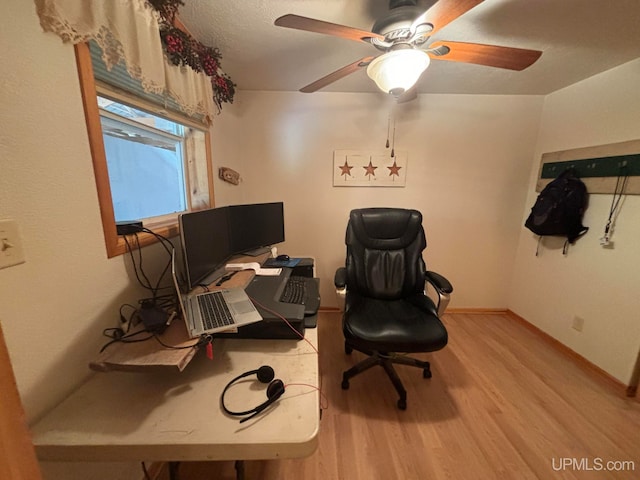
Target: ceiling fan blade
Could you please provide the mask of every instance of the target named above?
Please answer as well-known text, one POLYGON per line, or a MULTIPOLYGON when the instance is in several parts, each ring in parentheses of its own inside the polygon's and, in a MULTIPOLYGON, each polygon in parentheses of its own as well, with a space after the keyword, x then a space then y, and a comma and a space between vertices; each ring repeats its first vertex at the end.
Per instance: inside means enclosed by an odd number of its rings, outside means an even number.
POLYGON ((442 41, 438 41, 431 44, 428 51, 430 57, 434 59, 470 63, 512 70, 521 71, 533 64, 542 55, 541 51, 499 46, 460 42, 442 41))
POLYGON ((410 27, 413 33, 419 25, 427 23, 433 25, 433 29, 429 35, 432 35, 439 30, 485 0, 438 0, 435 4, 416 19, 410 27))
POLYGON ((365 57, 339 69, 300 89, 300 92, 307 93, 311 93, 316 91, 348 75, 369 64, 375 57, 371 56, 369 57, 365 57))
POLYGON ((287 14, 275 20, 274 24, 278 26, 313 32, 318 33, 336 36, 356 41, 361 41, 367 43, 367 39, 374 38, 384 41, 384 36, 371 32, 337 24, 332 23, 292 14, 287 14))

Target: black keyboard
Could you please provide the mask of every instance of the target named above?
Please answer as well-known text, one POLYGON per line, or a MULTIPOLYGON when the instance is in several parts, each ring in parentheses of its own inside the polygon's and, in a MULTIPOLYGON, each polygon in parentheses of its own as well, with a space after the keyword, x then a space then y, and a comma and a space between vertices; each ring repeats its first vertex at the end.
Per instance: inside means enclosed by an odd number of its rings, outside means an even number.
POLYGON ((209 329, 234 324, 234 321, 221 292, 211 292, 209 293, 200 295, 197 297, 200 310, 205 329, 209 329))
POLYGON ((306 287, 308 278, 299 276, 290 276, 280 297, 280 302, 286 303, 303 305, 305 303, 306 295, 306 287))

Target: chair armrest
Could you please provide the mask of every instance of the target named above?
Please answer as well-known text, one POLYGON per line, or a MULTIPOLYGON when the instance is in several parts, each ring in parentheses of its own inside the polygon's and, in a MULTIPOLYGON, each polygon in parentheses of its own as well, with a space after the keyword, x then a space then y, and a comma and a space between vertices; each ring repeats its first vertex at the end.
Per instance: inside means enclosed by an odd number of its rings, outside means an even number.
POLYGON ((345 267, 341 267, 336 270, 334 278, 334 284, 336 288, 336 294, 339 300, 344 303, 346 298, 347 288, 346 289, 347 275, 347 271, 345 267))
POLYGON ((345 267, 341 267, 336 270, 334 278, 334 284, 337 289, 341 289, 345 287, 346 285, 347 276, 347 272, 345 267))
POLYGON ((435 272, 431 271, 427 271, 425 274, 425 280, 434 286, 438 290, 444 293, 449 294, 453 292, 453 287, 449 281, 443 276, 435 272))
POLYGON ((448 305, 450 300, 450 295, 453 291, 453 287, 447 279, 438 273, 431 271, 427 271, 425 274, 425 283, 431 284, 434 288, 438 298, 437 301, 437 307, 438 317, 442 316, 448 305))

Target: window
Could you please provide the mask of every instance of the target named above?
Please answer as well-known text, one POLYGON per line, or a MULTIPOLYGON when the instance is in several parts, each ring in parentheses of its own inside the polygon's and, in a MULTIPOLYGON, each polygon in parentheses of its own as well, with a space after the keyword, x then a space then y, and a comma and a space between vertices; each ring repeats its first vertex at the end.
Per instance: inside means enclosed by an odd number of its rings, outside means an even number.
POLYGON ((183 158, 185 133, 189 130, 182 125, 147 113, 129 106, 98 96, 98 102, 114 212, 116 222, 149 218, 174 213, 186 211, 185 175, 183 158))
MULTIPOLYGON (((76 46, 77 60, 105 239, 108 257, 112 257, 126 252, 125 241, 116 234, 116 221, 142 220, 145 227, 167 237, 175 236, 178 232, 177 217, 182 212, 213 207, 213 196, 208 127, 191 118, 167 110, 145 99, 106 84, 94 78, 89 47, 84 43, 76 46)), ((139 234, 141 246, 158 241, 152 234, 139 234)))

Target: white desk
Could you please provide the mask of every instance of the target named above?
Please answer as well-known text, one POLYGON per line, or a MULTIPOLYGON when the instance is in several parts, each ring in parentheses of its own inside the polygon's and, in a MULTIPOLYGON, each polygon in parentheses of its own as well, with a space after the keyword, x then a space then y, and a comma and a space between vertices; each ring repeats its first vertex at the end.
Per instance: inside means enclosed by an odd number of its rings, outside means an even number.
MULTIPOLYGON (((319 386, 318 358, 316 353, 305 340, 273 340, 219 339, 214 342, 214 361, 210 360, 200 351, 182 373, 172 369, 143 373, 115 372, 97 373, 31 428, 38 459, 50 461, 164 461, 241 460, 303 457, 311 454, 317 448, 320 404, 318 391, 308 386, 291 385, 274 405, 242 425, 237 417, 228 417, 220 407, 220 395, 227 382, 241 373, 268 363, 285 384, 302 383, 319 386)), ((265 386, 253 375, 235 385, 226 393, 225 404, 234 411, 248 410, 266 400, 265 386)), ((306 338, 317 347, 317 329, 306 329, 306 338)))

